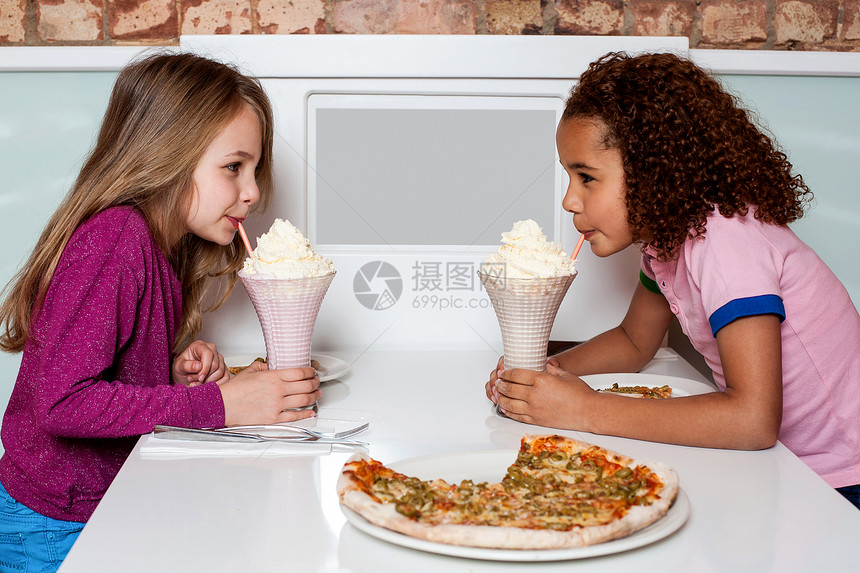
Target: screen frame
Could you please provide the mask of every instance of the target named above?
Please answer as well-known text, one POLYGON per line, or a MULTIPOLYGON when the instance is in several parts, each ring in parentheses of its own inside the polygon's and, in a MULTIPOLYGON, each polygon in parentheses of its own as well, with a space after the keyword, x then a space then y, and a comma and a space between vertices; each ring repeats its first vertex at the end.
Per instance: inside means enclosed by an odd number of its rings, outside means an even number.
MULTIPOLYGON (((320 225, 318 203, 320 191, 316 169, 319 159, 318 118, 319 111, 356 109, 361 110, 455 110, 526 111, 553 112, 555 126, 560 121, 565 101, 557 95, 545 94, 512 95, 461 93, 451 92, 434 94, 392 91, 383 93, 365 92, 320 92, 309 94, 307 100, 307 167, 305 185, 307 192, 307 239, 324 252, 341 252, 377 250, 382 247, 402 252, 448 251, 455 252, 495 249, 499 241, 468 244, 453 244, 447 245, 410 243, 406 244, 370 243, 328 243, 320 241, 319 234, 320 225)), ((566 176, 555 155, 552 175, 551 218, 540 222, 547 237, 554 241, 560 241, 563 215, 562 202, 566 176)))

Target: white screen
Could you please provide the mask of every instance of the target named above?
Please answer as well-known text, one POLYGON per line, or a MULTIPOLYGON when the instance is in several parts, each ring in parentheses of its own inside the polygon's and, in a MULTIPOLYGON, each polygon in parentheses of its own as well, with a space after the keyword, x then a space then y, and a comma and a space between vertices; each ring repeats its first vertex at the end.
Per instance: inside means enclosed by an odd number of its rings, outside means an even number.
POLYGON ((536 220, 548 236, 556 239, 561 197, 560 176, 554 142, 555 130, 563 102, 557 98, 518 98, 500 97, 311 95, 310 99, 309 190, 312 242, 323 245, 458 246, 498 245, 501 233, 509 229, 514 221, 529 218, 536 220))

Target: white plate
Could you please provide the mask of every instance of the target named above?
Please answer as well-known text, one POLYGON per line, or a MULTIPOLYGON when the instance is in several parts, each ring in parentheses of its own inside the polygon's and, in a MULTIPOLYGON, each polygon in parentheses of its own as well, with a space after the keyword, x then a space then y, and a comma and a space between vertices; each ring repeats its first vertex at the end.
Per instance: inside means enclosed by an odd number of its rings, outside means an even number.
POLYGON ((582 379, 594 389, 606 389, 617 383, 621 386, 639 386, 656 387, 667 385, 673 389, 672 397, 677 397, 703 394, 715 391, 714 387, 706 383, 684 378, 644 373, 608 373, 582 376, 582 379))
MULTIPOLYGON (((675 533, 686 521, 690 512, 690 502, 683 490, 679 490, 677 499, 664 517, 655 523, 624 538, 586 547, 542 550, 509 550, 450 545, 415 538, 372 524, 348 508, 341 506, 350 524, 373 537, 401 546, 427 552, 457 557, 495 561, 528 562, 572 560, 618 553, 653 543, 675 533)), ((508 466, 516 459, 517 452, 513 450, 487 450, 417 457, 391 464, 391 468, 399 472, 424 479, 441 478, 451 483, 458 483, 464 479, 471 479, 476 483, 482 481, 499 482, 505 474, 508 466)))
POLYGON ((348 373, 350 366, 347 362, 338 358, 326 355, 312 354, 311 358, 318 361, 320 364, 318 371, 321 383, 335 379, 348 373))
MULTIPOLYGON (((343 360, 333 357, 325 355, 312 354, 311 359, 320 362, 320 367, 318 370, 320 381, 324 382, 332 380, 344 375, 348 372, 350 367, 348 363, 343 360)), ((248 354, 225 357, 225 361, 228 367, 243 367, 252 363, 256 358, 266 356, 265 351, 257 354, 248 354)))

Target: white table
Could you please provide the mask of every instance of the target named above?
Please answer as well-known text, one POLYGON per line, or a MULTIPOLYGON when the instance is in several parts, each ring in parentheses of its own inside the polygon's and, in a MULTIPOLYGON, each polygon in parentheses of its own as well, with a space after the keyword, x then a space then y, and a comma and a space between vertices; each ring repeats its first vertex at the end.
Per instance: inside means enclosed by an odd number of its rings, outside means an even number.
MULTIPOLYGON (((572 432, 560 432, 637 457, 663 461, 676 468, 691 505, 690 518, 679 531, 656 543, 621 553, 574 562, 506 563, 442 556, 393 545, 366 534, 350 525, 340 510, 334 485, 349 451, 301 457, 152 459, 140 457, 142 438, 68 556, 60 573, 139 572, 354 572, 381 573, 424 572, 569 571, 576 565, 592 571, 856 571, 860 563, 860 513, 780 444, 766 451, 744 452, 683 447, 572 432)), ((497 357, 490 351, 399 352, 339 355, 353 362, 349 375, 325 384, 320 416, 370 419, 372 427, 360 438, 370 443, 370 455, 386 463, 423 455, 474 450, 516 449, 523 433, 543 430, 496 416, 482 391, 484 382, 497 357)), ((687 362, 673 358, 653 361, 645 371, 703 380, 687 362)))

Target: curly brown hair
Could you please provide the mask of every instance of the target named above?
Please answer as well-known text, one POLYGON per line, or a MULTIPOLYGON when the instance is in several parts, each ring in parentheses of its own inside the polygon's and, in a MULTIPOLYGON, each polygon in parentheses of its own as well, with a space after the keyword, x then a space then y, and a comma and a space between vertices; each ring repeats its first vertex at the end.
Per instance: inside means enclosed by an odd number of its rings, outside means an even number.
POLYGON ((770 136, 754 124, 748 111, 710 75, 690 61, 670 53, 631 56, 624 53, 609 53, 592 63, 571 91, 562 119, 578 118, 599 119, 606 127, 606 147, 619 149, 623 161, 627 191, 628 221, 634 240, 646 240, 662 260, 669 260, 688 237, 705 234, 706 217, 716 209, 725 217, 747 213, 752 206, 756 218, 768 223, 786 224, 800 218, 813 196, 800 175, 792 173, 792 165, 770 136))

